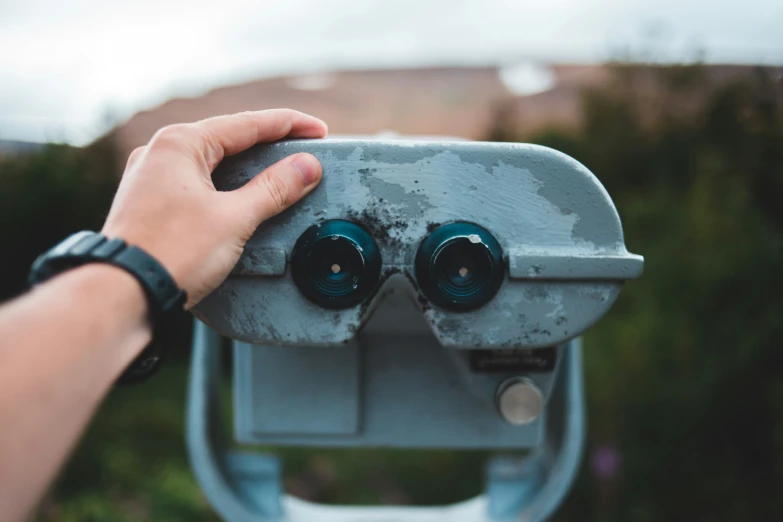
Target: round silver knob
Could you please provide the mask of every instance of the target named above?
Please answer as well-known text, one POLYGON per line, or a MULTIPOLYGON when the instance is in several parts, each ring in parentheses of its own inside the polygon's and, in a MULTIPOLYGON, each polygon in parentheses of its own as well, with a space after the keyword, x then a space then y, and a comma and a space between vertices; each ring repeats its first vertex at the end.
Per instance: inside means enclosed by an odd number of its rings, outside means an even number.
POLYGON ((543 408, 543 394, 531 379, 523 377, 516 377, 503 382, 499 387, 497 394, 497 408, 502 417, 509 423, 515 425, 526 425, 536 420, 540 415, 543 408))

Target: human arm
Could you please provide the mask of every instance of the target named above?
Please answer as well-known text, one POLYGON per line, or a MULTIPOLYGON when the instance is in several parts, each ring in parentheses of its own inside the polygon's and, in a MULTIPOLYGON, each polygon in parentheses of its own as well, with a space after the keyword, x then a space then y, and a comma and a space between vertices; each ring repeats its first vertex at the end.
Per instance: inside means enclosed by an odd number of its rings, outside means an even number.
MULTIPOLYGON (((148 343, 151 336, 145 297, 137 281, 121 269, 106 265, 85 265, 56 277, 23 296, 0 307, 0 515, 0 520, 22 520, 53 478, 100 401, 122 371, 148 343)), ((262 221, 280 212, 314 189, 321 177, 321 168, 314 156, 306 154, 293 155, 266 169, 247 185, 233 192, 217 192, 211 182, 211 172, 221 159, 258 143, 288 137, 322 137, 327 133, 324 122, 294 111, 275 110, 220 117, 195 123, 162 128, 148 144, 132 153, 102 232, 109 237, 117 237, 142 248, 162 263, 188 295, 187 308, 191 307, 221 283, 237 261, 247 240, 262 221)))

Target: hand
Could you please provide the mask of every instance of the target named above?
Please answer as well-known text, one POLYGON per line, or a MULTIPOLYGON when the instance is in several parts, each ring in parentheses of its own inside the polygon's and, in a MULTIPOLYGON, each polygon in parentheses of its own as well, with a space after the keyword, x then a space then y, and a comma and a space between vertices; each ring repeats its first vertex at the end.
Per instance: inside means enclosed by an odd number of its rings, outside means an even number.
POLYGON ((246 243, 261 222, 281 212, 310 192, 320 181, 322 170, 319 161, 310 154, 294 154, 269 167, 240 189, 229 192, 218 192, 212 183, 211 173, 224 156, 240 152, 259 142, 271 142, 285 137, 306 138, 323 138, 327 133, 327 124, 311 116, 285 108, 216 117, 193 123, 167 126, 156 133, 148 145, 138 148, 131 154, 103 230, 105 236, 120 238, 147 251, 164 265, 188 296, 186 308, 190 308, 222 283, 238 260, 246 243))

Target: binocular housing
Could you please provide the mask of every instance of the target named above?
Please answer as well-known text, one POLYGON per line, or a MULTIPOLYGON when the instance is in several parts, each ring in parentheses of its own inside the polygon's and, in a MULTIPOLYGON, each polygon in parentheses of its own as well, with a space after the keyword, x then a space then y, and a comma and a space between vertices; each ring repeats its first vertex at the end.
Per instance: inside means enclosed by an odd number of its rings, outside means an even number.
POLYGON ((243 256, 227 281, 195 308, 198 316, 219 333, 248 343, 274 345, 316 345, 345 344, 355 337, 389 291, 408 293, 441 345, 454 348, 537 348, 557 345, 579 335, 601 317, 616 299, 625 280, 639 276, 644 260, 626 251, 620 221, 612 201, 598 180, 582 165, 562 153, 536 145, 458 142, 328 140, 295 140, 257 146, 221 162, 212 177, 218 190, 236 189, 254 177, 262 168, 298 151, 313 153, 325 170, 320 185, 299 204, 262 224, 247 244, 243 256))
POLYGON ((314 154, 323 166, 323 180, 304 200, 259 226, 229 278, 193 310, 202 321, 196 324, 188 419, 189 448, 196 475, 212 503, 227 520, 341 521, 356 522, 399 520, 545 520, 563 499, 579 468, 585 429, 580 334, 597 321, 613 304, 626 280, 640 276, 644 259, 626 251, 618 213, 602 185, 585 167, 562 153, 536 145, 518 144, 325 139, 287 141, 257 146, 222 161, 212 176, 217 190, 239 188, 268 166, 298 151, 314 154), (221 425, 221 334, 233 340, 234 439, 243 444, 318 446, 531 450, 526 458, 494 458, 488 462, 484 495, 442 508, 364 508, 315 505, 284 495, 278 458, 231 450, 215 432, 221 425))

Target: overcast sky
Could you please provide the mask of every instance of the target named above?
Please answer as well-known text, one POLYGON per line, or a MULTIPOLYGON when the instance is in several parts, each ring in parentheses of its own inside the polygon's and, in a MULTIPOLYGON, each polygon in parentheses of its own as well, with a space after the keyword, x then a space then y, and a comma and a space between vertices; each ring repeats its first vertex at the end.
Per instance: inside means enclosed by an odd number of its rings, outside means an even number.
POLYGON ((284 73, 351 68, 495 63, 514 61, 597 62, 622 55, 676 62, 700 59, 713 63, 748 63, 783 64, 783 0, 541 0, 536 2, 523 0, 187 0, 0 0, 0 139, 51 140, 83 144, 105 131, 111 123, 128 117, 138 110, 152 107, 173 96, 191 96, 222 85, 284 73))

